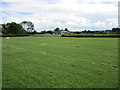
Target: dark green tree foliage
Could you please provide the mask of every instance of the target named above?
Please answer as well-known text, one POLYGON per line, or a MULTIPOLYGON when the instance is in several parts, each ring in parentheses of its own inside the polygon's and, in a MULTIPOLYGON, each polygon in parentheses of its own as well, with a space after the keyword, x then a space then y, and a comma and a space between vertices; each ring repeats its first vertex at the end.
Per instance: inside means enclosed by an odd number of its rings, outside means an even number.
POLYGON ((27 32, 32 32, 34 29, 34 24, 30 21, 23 21, 20 23, 27 32))
POLYGON ((54 31, 59 32, 61 30, 57 27, 54 31))
POLYGON ((10 22, 12 23, 2 24, 2 33, 5 34, 26 34, 26 32, 21 25, 14 22, 10 22))
POLYGON ((65 28, 65 31, 69 31, 68 28, 65 28))
POLYGON ((41 34, 44 34, 48 31, 43 30, 45 31, 41 31, 41 34))
POLYGON ((0 33, 2 33, 2 24, 0 24, 0 33))
POLYGON ((48 31, 45 33, 53 34, 53 32, 49 30, 50 31, 48 31))
POLYGON ((6 24, 2 24, 1 26, 3 27, 1 29, 3 34, 7 34, 8 33, 7 30, 6 24))
POLYGON ((33 34, 37 34, 37 31, 35 30, 31 33, 33 34))
POLYGON ((112 32, 117 33, 115 34, 120 34, 120 28, 112 28, 112 32))
POLYGON ((54 29, 54 33, 56 34, 60 34, 61 30, 57 27, 58 28, 54 29))

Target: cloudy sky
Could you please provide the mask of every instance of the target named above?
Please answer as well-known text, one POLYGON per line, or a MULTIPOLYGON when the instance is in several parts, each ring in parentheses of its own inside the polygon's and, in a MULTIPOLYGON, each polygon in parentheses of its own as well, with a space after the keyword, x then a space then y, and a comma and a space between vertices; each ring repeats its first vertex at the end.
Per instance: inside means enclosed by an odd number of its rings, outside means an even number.
POLYGON ((2 0, 0 4, 2 6, 0 10, 1 10, 0 14, 2 14, 0 21, 0 23, 15 22, 19 23, 23 21, 29 21, 33 22, 37 31, 46 30, 52 30, 58 27, 62 29, 67 28, 72 31, 85 30, 97 30, 110 29, 114 27, 118 27, 118 0, 2 0))

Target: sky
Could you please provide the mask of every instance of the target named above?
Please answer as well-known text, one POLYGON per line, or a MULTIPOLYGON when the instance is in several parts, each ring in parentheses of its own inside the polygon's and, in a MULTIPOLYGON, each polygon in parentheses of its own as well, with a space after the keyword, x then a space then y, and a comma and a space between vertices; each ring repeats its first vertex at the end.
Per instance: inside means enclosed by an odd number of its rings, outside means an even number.
POLYGON ((34 24, 35 28, 35 30, 39 31, 46 30, 53 30, 57 27, 59 27, 61 29, 67 28, 71 31, 91 30, 106 30, 118 27, 118 0, 1 0, 0 3, 0 14, 2 15, 0 20, 0 24, 5 23, 11 22, 15 22, 19 23, 23 21, 30 21, 34 24))

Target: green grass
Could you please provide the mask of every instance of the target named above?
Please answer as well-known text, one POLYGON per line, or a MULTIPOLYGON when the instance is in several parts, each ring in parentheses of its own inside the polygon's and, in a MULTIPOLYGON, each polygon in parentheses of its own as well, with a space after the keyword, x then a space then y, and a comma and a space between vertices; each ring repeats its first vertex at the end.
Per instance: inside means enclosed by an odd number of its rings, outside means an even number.
POLYGON ((2 87, 2 38, 0 36, 0 90, 2 87))
POLYGON ((35 34, 30 36, 34 37, 61 37, 61 35, 59 34, 35 34))
POLYGON ((84 36, 102 36, 100 37, 107 36, 120 36, 120 34, 91 34, 87 33, 89 34, 85 33, 87 34, 65 34, 61 36, 79 36, 77 37, 84 36))
POLYGON ((116 38, 72 38, 66 37, 68 38, 60 37, 10 37, 10 39, 3 38, 3 65, 3 88, 114 88, 118 87, 118 39, 116 38))

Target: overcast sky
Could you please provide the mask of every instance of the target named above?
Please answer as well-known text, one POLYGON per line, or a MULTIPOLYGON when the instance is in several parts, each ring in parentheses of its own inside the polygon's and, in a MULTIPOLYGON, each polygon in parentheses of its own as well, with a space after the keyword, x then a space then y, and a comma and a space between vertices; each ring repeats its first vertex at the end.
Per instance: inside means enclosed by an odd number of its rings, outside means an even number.
POLYGON ((118 27, 118 0, 2 0, 0 4, 2 4, 2 9, 0 13, 1 15, 2 13, 2 18, 0 21, 0 23, 15 22, 19 23, 23 21, 29 21, 33 22, 37 31, 46 30, 52 30, 58 27, 62 29, 67 28, 72 31, 83 30, 102 30, 111 29, 114 27, 118 27))

